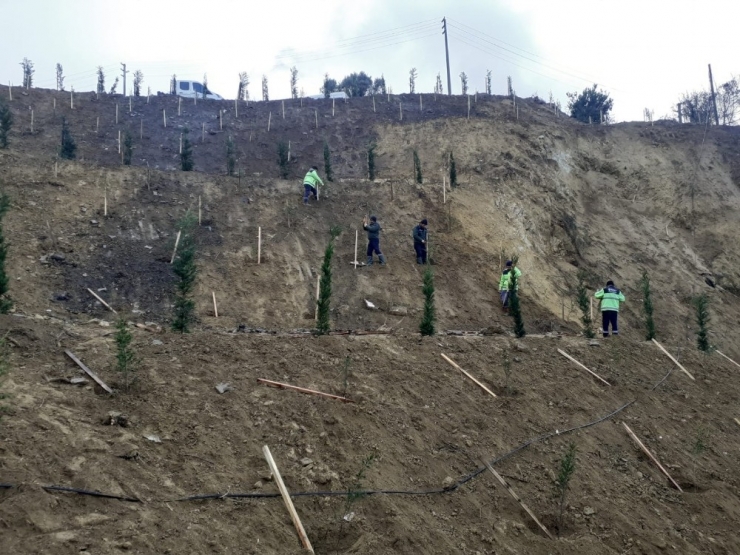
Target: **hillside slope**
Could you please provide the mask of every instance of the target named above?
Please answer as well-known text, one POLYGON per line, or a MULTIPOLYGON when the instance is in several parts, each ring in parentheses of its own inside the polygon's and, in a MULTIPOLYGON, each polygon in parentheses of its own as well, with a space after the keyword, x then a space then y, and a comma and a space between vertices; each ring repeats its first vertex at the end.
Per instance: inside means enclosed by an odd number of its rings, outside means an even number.
POLYGON ((468 118, 465 98, 402 97, 403 121, 397 98, 355 99, 331 107, 331 101, 286 102, 286 120, 280 102, 254 103, 224 115, 224 133, 214 115, 234 103, 182 105, 170 97, 138 99, 131 117, 120 98, 120 127, 113 120, 116 99, 85 94, 70 111, 61 93, 33 90, 11 102, 16 121, 9 149, 0 151, 0 183, 13 202, 4 224, 15 314, 0 317, 9 345, 10 378, 4 383, 12 413, 0 422, 0 481, 16 486, 0 490, 0 524, 14 553, 209 553, 298 553, 300 546, 279 498, 230 498, 224 493, 276 493, 260 451, 268 443, 291 491, 312 494, 294 500, 317 553, 664 553, 732 553, 737 542, 738 488, 737 366, 718 356, 696 352, 691 298, 705 291, 711 298, 712 343, 738 361, 740 258, 737 238, 740 177, 740 134, 734 129, 708 129, 666 123, 589 127, 558 116, 539 103, 518 99, 518 118, 510 99, 478 97, 468 118), (195 299, 199 322, 193 335, 181 336, 168 332, 174 279, 170 264, 179 218, 201 206, 202 222, 197 231, 199 275, 195 299), (115 387, 113 317, 86 289, 91 288, 128 320, 148 327, 131 327, 142 367, 136 392, 111 396, 60 381, 79 372, 63 352, 68 348, 115 387), (577 270, 584 270, 592 290, 613 278, 628 296, 619 320, 623 337, 592 347, 581 336, 574 294, 577 270), (559 460, 571 440, 578 445, 577 467, 560 539, 548 540, 480 464, 494 458, 496 467, 551 531, 557 530, 553 483, 559 460), (421 270, 411 249, 411 227, 424 216, 430 221, 440 336, 419 338, 421 270), (334 329, 384 333, 315 338, 295 331, 313 327, 316 278, 331 226, 341 225, 334 265, 332 320, 334 329), (500 266, 511 253, 520 257, 526 338, 514 341, 496 298, 500 266), (645 269, 652 278, 659 339, 696 378, 694 382, 644 339, 638 279, 645 269), (301 176, 309 164, 320 163, 325 139, 332 149, 337 180, 323 188, 321 201, 302 206, 301 176), (359 224, 369 212, 379 216, 388 267, 353 268, 356 230, 361 261, 366 241, 359 224), (174 171, 181 128, 199 129, 206 120, 211 133, 196 148, 196 173, 174 171), (68 116, 82 160, 55 163, 60 114, 68 116), (627 423, 659 457, 685 492, 680 494, 632 444, 621 423, 627 423), (265 387, 256 378, 276 380, 353 398, 353 405, 265 387), (117 129, 134 133, 145 122, 132 168, 118 165, 117 129), (242 177, 222 176, 226 132, 237 141, 242 177), (139 499, 141 503, 49 492, 50 483, 139 499), (276 142, 292 141, 291 180, 277 180, 276 142), (459 187, 442 192, 442 177, 450 150, 458 163, 459 187), (444 352, 500 396, 495 400, 444 361, 444 352), (377 143, 379 178, 365 180, 366 146, 377 143), (362 496, 355 503, 324 493, 367 489, 407 492, 362 496), (557 352, 569 352, 612 385, 596 381, 557 352), (129 427, 102 425, 110 410, 127 414, 129 427), (424 184, 412 183, 412 151, 422 159, 424 184), (175 501, 186 496, 218 492, 215 500, 175 501), (488 328, 495 336, 449 335, 488 328), (214 387, 228 381, 235 389, 221 396, 214 387), (34 133, 26 124, 28 106, 34 109, 34 133), (172 111, 165 130, 160 110, 172 111), (257 265, 258 228, 264 241, 257 265), (366 298, 381 310, 366 310, 366 298))

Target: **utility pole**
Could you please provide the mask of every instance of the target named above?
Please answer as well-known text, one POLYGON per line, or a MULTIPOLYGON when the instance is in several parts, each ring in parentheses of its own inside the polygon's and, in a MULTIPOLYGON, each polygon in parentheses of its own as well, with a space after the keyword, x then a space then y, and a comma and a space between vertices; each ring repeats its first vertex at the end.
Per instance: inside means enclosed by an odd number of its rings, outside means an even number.
POLYGON ((716 125, 720 126, 719 125, 719 121, 717 108, 715 91, 713 81, 712 73, 711 64, 708 65, 709 72, 710 90, 711 92, 713 108, 716 125))
POLYGON ((126 69, 126 65, 125 63, 121 63, 122 68, 123 88, 123 95, 125 98, 126 94, 126 75, 128 72, 126 69))
POLYGON ((443 32, 445 39, 446 62, 447 72, 448 91, 448 95, 452 95, 451 85, 450 66, 449 59, 448 38, 446 22, 446 17, 443 17, 442 24, 443 22, 443 32))

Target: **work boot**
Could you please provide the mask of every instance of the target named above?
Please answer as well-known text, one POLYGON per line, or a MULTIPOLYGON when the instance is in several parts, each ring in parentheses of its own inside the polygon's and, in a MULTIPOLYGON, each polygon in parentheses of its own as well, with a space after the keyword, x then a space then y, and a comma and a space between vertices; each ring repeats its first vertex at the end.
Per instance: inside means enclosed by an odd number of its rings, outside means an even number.
POLYGON ((423 264, 422 259, 421 257, 417 257, 417 264, 423 264))
POLYGON ((373 265, 373 258, 372 256, 368 256, 366 265, 369 266, 373 265))
POLYGON ((386 259, 384 255, 383 254, 379 254, 378 257, 381 265, 386 265, 386 259))

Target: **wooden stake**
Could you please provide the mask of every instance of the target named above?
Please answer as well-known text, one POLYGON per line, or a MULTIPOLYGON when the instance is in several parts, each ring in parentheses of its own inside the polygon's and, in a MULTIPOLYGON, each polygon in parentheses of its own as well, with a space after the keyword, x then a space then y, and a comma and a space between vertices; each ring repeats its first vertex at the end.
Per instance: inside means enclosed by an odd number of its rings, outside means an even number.
POLYGON ((516 119, 518 122, 519 118, 519 108, 517 105, 516 110, 516 119))
POLYGON ((121 132, 119 128, 118 133, 118 149, 119 155, 121 152, 121 132))
POLYGON ((315 553, 308 538, 285 485, 278 469, 275 463, 268 446, 266 444, 263 448, 263 453, 283 499, 285 505, 290 515, 297 532, 300 540, 304 548, 312 553, 315 553))
POLYGON ((270 111, 268 117, 268 121, 267 132, 271 131, 270 130, 271 122, 271 113, 270 111))
POLYGON ((318 120, 317 109, 315 109, 315 126, 317 130, 318 128, 318 120))
POLYGON ((178 97, 178 116, 181 116, 181 103, 182 97, 178 97))
POLYGON ((273 387, 289 389, 305 393, 342 401, 342 402, 353 403, 355 402, 348 398, 304 388, 260 378, 257 378, 257 381, 273 387))
POLYGON ((165 128, 167 127, 166 114, 166 109, 163 109, 163 123, 165 128))
POLYGON ((174 261, 176 254, 177 249, 181 235, 181 231, 178 231, 172 257, 170 263, 172 264, 174 261))
POLYGON ((376 107, 374 95, 373 95, 372 99, 373 103, 373 110, 375 114, 376 111, 376 107))
POLYGON ((446 178, 447 177, 443 176, 443 204, 447 203, 446 202, 446 178))
POLYGON ((96 117, 96 133, 99 133, 99 117, 100 116, 96 117))
POLYGON ((291 142, 289 139, 288 146, 288 156, 287 154, 288 162, 289 162, 291 158, 291 142))
POLYGON ((216 301, 215 292, 212 292, 213 303, 214 311, 214 317, 217 318, 218 318, 217 302, 216 301))
POLYGON ((628 426, 627 424, 623 422, 623 425, 629 435, 633 440, 641 449, 658 467, 661 471, 681 493, 683 491, 679 485, 670 475, 657 459, 644 445, 640 440, 628 426))
POLYGON ((105 189, 104 192, 104 217, 107 217, 107 189, 105 189))
POLYGON ((141 118, 140 123, 140 139, 143 139, 143 118, 141 118))
POLYGON ((695 379, 676 359, 659 343, 653 338, 652 340, 666 356, 674 362, 687 376, 693 380, 695 379))
POLYGON ((319 320, 318 319, 318 304, 320 289, 320 275, 317 275, 316 296, 315 317, 315 321, 319 320))
POLYGON ((469 94, 467 100, 468 101, 467 118, 469 121, 470 117, 470 111, 471 107, 470 96, 469 94))
POLYGON ((335 115, 335 99, 332 98, 332 117, 336 116, 335 115))
POLYGON ((115 314, 117 314, 117 312, 107 303, 91 289, 87 288, 88 292, 89 292, 100 302, 109 310, 115 314))
POLYGON ((235 99, 235 118, 238 118, 238 99, 235 99))
POLYGON ((737 426, 740 426, 740 420, 738 418, 734 418, 735 423, 739 425, 737 426))
POLYGON ((257 264, 260 264, 261 260, 261 227, 262 226, 258 227, 258 251, 257 264))
POLYGON ((524 502, 519 497, 511 487, 497 471, 492 467, 488 461, 483 461, 488 470, 494 475, 499 482, 507 491, 520 505, 534 521, 544 532, 550 540, 554 539, 547 529, 537 518, 524 502))
POLYGON ((593 321, 593 297, 591 297, 589 298, 590 302, 590 317, 592 323, 593 321))
POLYGON ((54 177, 57 178, 58 174, 58 163, 59 162, 55 161, 54 170, 54 177))
POLYGON ((358 245, 358 230, 356 230, 356 236, 354 254, 354 269, 357 269, 358 263, 357 257, 358 245))
POLYGON ((219 122, 220 130, 224 129, 223 128, 222 123, 222 117, 223 113, 222 110, 219 109, 219 122))
POLYGON ((201 201, 201 197, 199 194, 198 201, 198 225, 200 226, 202 222, 202 216, 201 201))
POLYGON ((34 129, 34 111, 32 108, 31 113, 31 132, 33 135, 34 129))
POLYGON ((285 119, 285 104, 283 99, 282 104, 282 119, 285 119))
POLYGON ((182 154, 183 148, 183 133, 181 133, 179 141, 179 153, 182 154))
POLYGON ((602 378, 575 359, 561 349, 557 349, 559 353, 566 357, 578 366, 585 370, 608 386, 612 385, 602 378))
POLYGON ((403 102, 399 101, 400 120, 401 122, 403 118, 402 106, 402 103, 403 102))
POLYGON ((205 124, 203 121, 202 126, 202 143, 204 143, 205 133, 205 124))
POLYGON ((119 107, 118 103, 116 103, 115 108, 115 123, 118 124, 119 120, 119 107))
POLYGON ((12 83, 9 82, 8 88, 9 96, 9 100, 12 101, 12 83))
POLYGON ((74 102, 73 97, 74 91, 70 91, 71 109, 74 109, 74 102))
POLYGON ((476 379, 470 374, 463 369, 448 357, 444 354, 441 353, 441 357, 451 365, 455 368, 459 370, 466 376, 470 379, 494 398, 498 397, 494 393, 483 384, 476 379))
POLYGON ((132 111, 132 98, 130 95, 129 100, 129 112, 131 115, 132 111))
POLYGON ((422 96, 423 95, 419 94, 420 112, 424 111, 423 110, 422 96))
POLYGON ((110 394, 113 394, 113 390, 108 386, 92 371, 84 364, 69 350, 65 350, 65 354, 66 354, 89 376, 100 386, 107 392, 110 394))
POLYGON ((740 364, 739 364, 721 352, 717 350, 716 351, 717 353, 726 359, 731 362, 735 365, 739 367, 740 367, 740 364))

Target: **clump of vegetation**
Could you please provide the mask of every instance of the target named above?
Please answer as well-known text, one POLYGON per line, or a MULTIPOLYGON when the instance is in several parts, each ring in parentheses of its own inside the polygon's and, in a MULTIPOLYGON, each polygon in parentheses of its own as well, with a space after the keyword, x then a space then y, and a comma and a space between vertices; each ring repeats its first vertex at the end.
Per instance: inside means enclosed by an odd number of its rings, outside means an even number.
POLYGON ((465 72, 461 72, 460 77, 461 81, 461 85, 462 95, 467 95, 468 91, 468 78, 465 72))
POLYGON ((117 87, 119 82, 119 78, 117 77, 116 77, 114 82, 110 89, 109 94, 113 95, 116 94, 117 90, 117 87))
POLYGON ((364 492, 364 482, 367 471, 371 468, 376 456, 373 452, 362 460, 361 467, 355 476, 351 485, 348 487, 342 514, 340 520, 340 528, 339 537, 342 533, 344 524, 348 520, 344 518, 351 514, 353 508, 356 503, 368 495, 364 492))
POLYGON ((116 371, 120 374, 123 388, 128 393, 136 379, 136 372, 138 364, 138 360, 131 344, 133 338, 129 330, 126 322, 123 318, 119 318, 116 327, 115 339, 116 347, 116 371))
POLYGON ((8 133, 12 127, 13 121, 12 113, 8 105, 2 100, 0 100, 0 148, 7 148, 9 142, 8 139, 8 133))
POLYGON ((427 267, 423 276, 423 284, 422 291, 425 298, 423 314, 419 329, 422 335, 431 336, 435 334, 435 329, 436 315, 434 294, 435 296, 434 277, 431 267, 427 267))
POLYGON ((420 159, 416 150, 414 150, 413 153, 414 170, 415 174, 415 179, 418 184, 423 184, 423 179, 420 159))
POLYGON ((262 83, 262 91, 263 101, 269 101, 268 78, 264 75, 263 74, 262 83))
POLYGON ((56 75, 57 91, 64 91, 64 82, 63 67, 60 63, 56 63, 56 75))
POLYGON ((449 157, 449 175, 450 187, 454 187, 458 186, 457 179, 456 163, 452 152, 450 152, 449 157))
POLYGON ((570 482, 575 471, 576 455, 576 445, 571 443, 560 462, 557 476, 555 484, 558 507, 557 526, 559 535, 562 530, 563 526, 563 515, 566 504, 566 499, 569 488, 570 482))
MULTIPOLYGON (((510 313, 514 320, 514 332, 516 336, 520 338, 525 336, 526 332, 521 311, 520 300, 518 292, 518 280, 516 272, 512 269, 510 274, 509 299, 510 313)), ((516 266, 516 257, 512 257, 513 264, 513 268, 516 266)))
POLYGON ((318 315, 317 320, 316 335, 324 335, 329 333, 331 329, 330 316, 330 304, 332 289, 332 269, 331 264, 334 252, 334 240, 341 232, 341 228, 337 226, 333 226, 330 230, 330 234, 331 238, 326 248, 323 262, 321 270, 321 275, 319 289, 319 298, 317 302, 317 311, 318 315))
POLYGON ((249 77, 247 72, 239 72, 239 85, 237 99, 249 101, 249 96, 248 87, 250 82, 249 77))
POLYGON ((176 88, 177 84, 177 79, 176 74, 173 74, 170 80, 170 94, 175 95, 177 92, 176 88))
POLYGON ((646 341, 650 341, 656 337, 656 331, 653 316, 654 309, 651 294, 650 279, 646 269, 642 275, 640 285, 643 295, 643 309, 645 318, 646 334, 646 341))
POLYGON ((76 158, 76 144, 71 134, 66 118, 62 118, 61 142, 59 154, 62 159, 72 160, 76 158))
POLYGON ((181 167, 181 171, 192 171, 194 167, 193 152, 192 145, 189 139, 189 130, 186 126, 183 131, 182 138, 182 147, 180 155, 181 167))
POLYGON ((703 294, 697 297, 693 301, 696 313, 696 319, 698 327, 697 338, 697 345, 698 349, 704 352, 708 352, 712 349, 709 340, 708 335, 710 331, 709 328, 710 317, 709 310, 709 299, 705 292, 703 294))
POLYGON ((368 175, 369 180, 374 180, 376 174, 375 151, 377 147, 376 143, 372 143, 368 146, 367 153, 368 175))
POLYGON ((131 165, 132 160, 133 146, 133 140, 131 134, 127 131, 125 134, 123 149, 123 165, 131 165))
POLYGON ((410 70, 409 74, 409 78, 410 94, 414 94, 415 92, 415 87, 416 81, 418 74, 416 69, 415 67, 410 70))
POLYGON ((692 446, 692 454, 697 455, 701 455, 705 451, 707 447, 706 443, 708 438, 708 434, 704 428, 699 428, 696 433, 696 437, 692 446))
POLYGON ((232 136, 229 136, 226 142, 226 163, 227 175, 232 176, 234 175, 236 162, 235 151, 235 147, 234 142, 232 136))
POLYGON ((298 98, 298 89, 297 85, 298 79, 298 69, 294 66, 290 68, 290 84, 291 96, 294 100, 298 98))
POLYGON ((180 239, 175 259, 173 263, 173 271, 179 279, 176 285, 173 322, 172 329, 182 333, 187 333, 195 319, 195 303, 191 298, 194 288, 198 270, 195 259, 196 254, 195 233, 197 218, 188 211, 179 223, 180 233, 180 239))
POLYGON ((578 274, 577 297, 577 303, 582 313, 581 320, 583 327, 584 336, 590 339, 595 337, 595 333, 593 329, 593 323, 590 315, 591 307, 591 301, 588 292, 586 280, 587 280, 587 274, 583 271, 579 271, 578 274))
POLYGON ((329 146, 327 142, 324 142, 323 155, 324 159, 324 163, 325 175, 328 182, 333 182, 333 171, 331 161, 331 155, 329 146))
POLYGON ((289 174, 288 146, 284 141, 280 141, 277 146, 278 163, 280 171, 280 175, 283 179, 287 179, 289 174))
POLYGON ((568 108, 572 117, 584 123, 600 124, 609 120, 609 114, 613 107, 613 102, 608 93, 597 90, 597 85, 595 84, 590 88, 586 88, 580 93, 575 92, 567 93, 568 99, 568 108))

